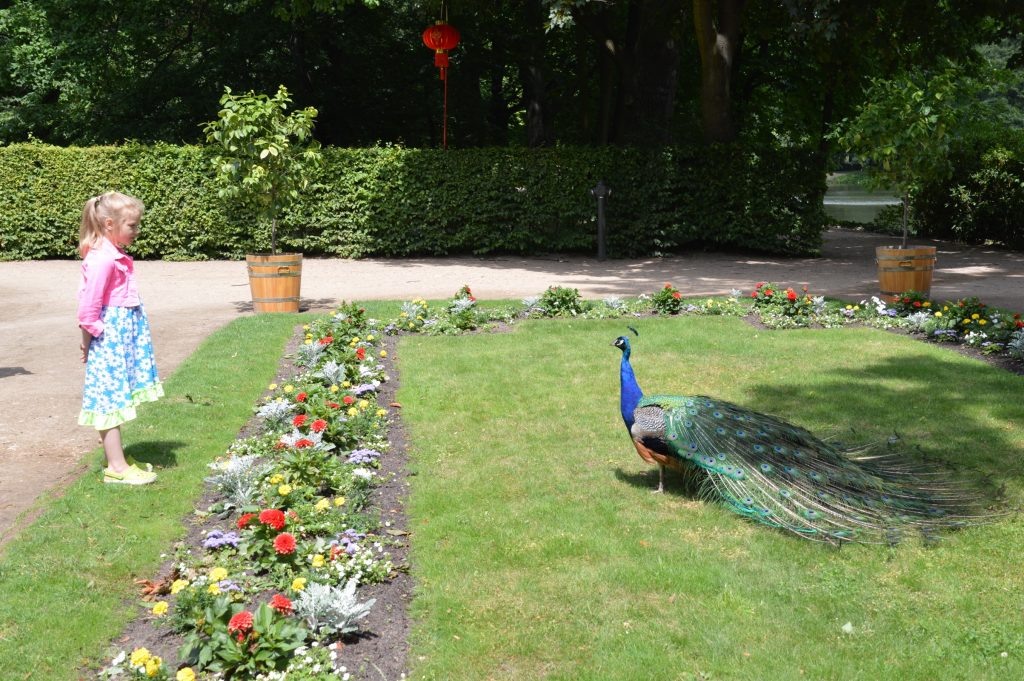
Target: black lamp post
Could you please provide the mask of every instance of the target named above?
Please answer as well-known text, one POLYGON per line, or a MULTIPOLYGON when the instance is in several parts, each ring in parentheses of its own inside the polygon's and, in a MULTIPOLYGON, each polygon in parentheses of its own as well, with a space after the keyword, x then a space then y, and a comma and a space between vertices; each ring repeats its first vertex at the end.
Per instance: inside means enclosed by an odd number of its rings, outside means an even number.
POLYGON ((605 208, 605 201, 611 194, 611 189, 604 184, 603 180, 599 180, 597 184, 590 192, 597 200, 597 215, 598 231, 597 235, 598 247, 598 252, 597 256, 598 260, 606 260, 606 231, 605 208))

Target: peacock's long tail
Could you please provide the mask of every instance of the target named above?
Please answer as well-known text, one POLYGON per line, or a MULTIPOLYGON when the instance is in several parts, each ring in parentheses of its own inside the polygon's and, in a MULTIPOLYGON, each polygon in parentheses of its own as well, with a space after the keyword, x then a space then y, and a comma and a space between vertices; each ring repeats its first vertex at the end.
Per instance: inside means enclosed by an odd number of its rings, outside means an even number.
POLYGON ((913 462, 882 447, 849 450, 823 441, 807 431, 776 418, 708 397, 651 396, 639 400, 631 433, 639 446, 657 450, 660 440, 669 465, 683 469, 696 467, 706 474, 708 487, 734 512, 770 526, 795 532, 801 537, 835 543, 845 541, 896 543, 911 529, 931 539, 937 530, 976 524, 993 516, 981 508, 982 496, 938 466, 913 462))

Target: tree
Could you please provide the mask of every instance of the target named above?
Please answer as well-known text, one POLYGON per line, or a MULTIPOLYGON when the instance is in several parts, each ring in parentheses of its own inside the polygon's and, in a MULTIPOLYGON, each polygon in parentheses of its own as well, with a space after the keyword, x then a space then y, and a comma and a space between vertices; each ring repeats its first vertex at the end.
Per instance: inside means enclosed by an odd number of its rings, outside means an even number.
POLYGON ((280 213, 299 197, 299 191, 307 186, 311 168, 321 163, 319 144, 312 139, 312 131, 317 112, 312 106, 286 114, 291 99, 285 87, 281 85, 274 97, 250 92, 235 96, 228 87, 220 100, 221 110, 216 121, 208 123, 204 129, 208 141, 219 146, 222 152, 213 161, 221 197, 231 201, 236 201, 253 210, 260 218, 271 222, 272 253, 276 254, 276 228, 280 213))
POLYGON ((853 118, 843 119, 830 135, 844 147, 870 163, 867 167, 869 180, 876 188, 895 188, 901 193, 903 208, 901 248, 906 248, 908 232, 909 196, 923 182, 942 180, 950 174, 950 168, 947 153, 959 119, 974 105, 978 84, 951 64, 939 72, 931 75, 919 70, 909 71, 889 79, 874 78, 866 93, 865 101, 853 118))

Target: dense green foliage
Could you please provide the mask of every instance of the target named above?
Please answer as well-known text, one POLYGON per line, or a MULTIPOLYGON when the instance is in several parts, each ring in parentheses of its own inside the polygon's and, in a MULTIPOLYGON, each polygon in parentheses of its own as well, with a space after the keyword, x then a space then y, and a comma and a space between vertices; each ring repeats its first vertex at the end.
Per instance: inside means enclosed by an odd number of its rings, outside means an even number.
POLYGON ((1024 248, 1024 131, 991 126, 973 125, 951 150, 949 160, 953 174, 948 178, 927 183, 915 194, 913 205, 917 233, 926 236, 953 239, 969 243, 998 242, 1014 248, 1024 248))
MULTIPOLYGON (((308 253, 349 257, 508 252, 592 251, 596 250, 596 205, 588 190, 602 178, 613 192, 607 203, 609 256, 618 257, 669 252, 686 245, 748 248, 767 252, 812 253, 819 249, 824 220, 820 202, 823 182, 809 156, 796 150, 767 150, 757 153, 731 145, 708 148, 650 151, 628 148, 487 148, 452 151, 376 147, 367 149, 324 148, 324 166, 314 172, 308 189, 283 216, 279 237, 283 247, 308 253)), ((209 170, 213 150, 189 146, 131 144, 117 147, 59 148, 36 143, 0 147, 0 193, 9 197, 0 218, 0 258, 33 259, 74 256, 82 200, 112 186, 139 197, 148 205, 142 229, 132 249, 138 256, 186 259, 234 257, 269 247, 269 228, 224 205, 209 170)))

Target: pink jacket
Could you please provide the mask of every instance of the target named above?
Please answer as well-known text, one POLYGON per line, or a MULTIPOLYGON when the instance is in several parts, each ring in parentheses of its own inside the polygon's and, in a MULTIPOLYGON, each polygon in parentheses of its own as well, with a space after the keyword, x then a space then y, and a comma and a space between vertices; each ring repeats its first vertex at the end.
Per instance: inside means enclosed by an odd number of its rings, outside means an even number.
POLYGON ((133 259, 104 237, 101 245, 89 250, 82 263, 82 275, 78 292, 78 308, 77 317, 80 327, 87 331, 94 337, 98 337, 103 333, 104 327, 101 316, 103 306, 131 307, 140 305, 140 301, 135 280, 133 259))

